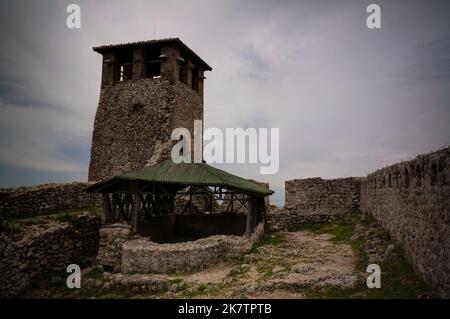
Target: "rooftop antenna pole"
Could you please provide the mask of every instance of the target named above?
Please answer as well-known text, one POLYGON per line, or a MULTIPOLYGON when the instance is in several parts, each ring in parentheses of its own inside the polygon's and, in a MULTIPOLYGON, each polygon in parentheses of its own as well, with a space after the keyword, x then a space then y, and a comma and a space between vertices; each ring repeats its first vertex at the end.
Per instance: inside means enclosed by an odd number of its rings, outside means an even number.
POLYGON ((156 24, 154 24, 154 39, 156 39, 156 24))

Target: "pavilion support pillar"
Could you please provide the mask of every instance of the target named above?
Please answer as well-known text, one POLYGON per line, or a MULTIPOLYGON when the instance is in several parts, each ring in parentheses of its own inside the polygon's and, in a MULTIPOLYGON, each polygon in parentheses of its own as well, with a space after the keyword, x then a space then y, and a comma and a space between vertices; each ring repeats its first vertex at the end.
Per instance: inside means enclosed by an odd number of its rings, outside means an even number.
POLYGON ((249 237, 253 234, 255 230, 259 223, 263 222, 263 220, 264 198, 263 198, 256 196, 249 196, 248 203, 247 223, 246 226, 246 236, 249 237))
POLYGON ((247 222, 246 225, 246 237, 250 237, 253 233, 255 220, 256 215, 255 213, 257 209, 257 204, 256 197, 252 196, 250 196, 248 202, 247 222))
POLYGON ((255 224, 255 226, 256 228, 259 223, 263 222, 263 218, 264 204, 264 198, 257 197, 257 208, 258 206, 257 212, 257 216, 255 224))
POLYGON ((116 221, 118 217, 117 212, 117 194, 113 193, 111 195, 112 204, 111 207, 111 215, 113 216, 112 221, 116 221))
POLYGON ((138 224, 140 212, 140 200, 139 195, 137 192, 134 196, 134 208, 132 217, 131 221, 131 225, 133 232, 137 233, 138 229, 138 224))
POLYGON ((111 210, 111 205, 109 195, 108 193, 102 193, 102 222, 107 223, 109 223, 113 221, 113 218, 111 210))

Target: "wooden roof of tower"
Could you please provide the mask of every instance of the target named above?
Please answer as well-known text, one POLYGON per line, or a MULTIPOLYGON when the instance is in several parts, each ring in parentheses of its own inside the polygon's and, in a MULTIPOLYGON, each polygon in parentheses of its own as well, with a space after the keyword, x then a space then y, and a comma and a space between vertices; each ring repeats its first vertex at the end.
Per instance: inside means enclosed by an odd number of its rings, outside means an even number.
POLYGON ((186 45, 178 38, 166 38, 164 39, 158 39, 142 41, 126 43, 118 44, 105 45, 94 47, 93 48, 94 51, 101 54, 107 51, 123 48, 130 48, 147 46, 163 44, 174 44, 178 46, 182 50, 188 53, 193 59, 197 63, 202 66, 203 70, 211 71, 212 67, 210 66, 192 50, 186 45))

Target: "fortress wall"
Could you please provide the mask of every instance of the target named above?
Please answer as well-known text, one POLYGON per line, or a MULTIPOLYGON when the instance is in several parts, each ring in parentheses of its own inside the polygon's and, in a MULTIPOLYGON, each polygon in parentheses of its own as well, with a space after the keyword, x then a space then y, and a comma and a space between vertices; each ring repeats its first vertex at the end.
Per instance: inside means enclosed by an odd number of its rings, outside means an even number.
POLYGON ((0 297, 14 297, 24 291, 34 282, 49 273, 61 273, 60 277, 51 278, 64 288, 66 284, 66 279, 69 274, 65 272, 68 265, 74 263, 80 266, 87 258, 96 256, 99 245, 99 237, 100 217, 87 213, 80 213, 73 217, 67 222, 51 222, 30 226, 15 232, 0 232, 0 297))
POLYGON ((342 214, 357 211, 359 207, 360 195, 360 190, 362 178, 354 177, 326 180, 319 178, 297 179, 285 182, 285 208, 294 211, 298 214, 342 214))
POLYGON ((435 289, 445 295, 450 297, 450 147, 442 150, 419 156, 413 160, 396 164, 379 170, 369 175, 362 184, 361 197, 361 210, 372 214, 392 236, 396 240, 402 244, 408 258, 412 263, 415 269, 419 273, 433 285, 435 289))
POLYGON ((89 194, 83 191, 90 184, 77 182, 72 183, 58 184, 44 184, 26 187, 10 188, 0 189, 0 218, 17 218, 25 216, 36 215, 51 212, 60 211, 83 208, 101 205, 101 197, 97 194, 89 194))
POLYGON ((285 182, 285 207, 281 209, 271 209, 267 215, 268 228, 272 230, 286 230, 293 226, 308 223, 317 223, 330 221, 341 217, 349 213, 353 213, 359 211, 360 193, 361 182, 364 178, 356 177, 326 180, 319 178, 297 179, 285 182))

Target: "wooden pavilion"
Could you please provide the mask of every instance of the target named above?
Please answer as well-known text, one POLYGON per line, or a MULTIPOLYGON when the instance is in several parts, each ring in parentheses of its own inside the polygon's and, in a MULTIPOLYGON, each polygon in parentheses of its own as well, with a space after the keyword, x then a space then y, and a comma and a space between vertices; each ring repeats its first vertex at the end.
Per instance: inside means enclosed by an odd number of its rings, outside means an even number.
POLYGON ((102 208, 103 214, 102 218, 105 223, 113 223, 124 221, 129 223, 133 231, 138 232, 140 222, 159 216, 179 214, 191 214, 194 207, 210 214, 214 213, 214 210, 221 209, 223 214, 242 212, 244 208, 247 212, 245 230, 245 236, 251 236, 259 223, 265 222, 265 197, 274 193, 264 185, 251 180, 245 179, 216 168, 204 163, 182 163, 176 164, 171 160, 165 160, 155 165, 114 177, 89 186, 86 191, 92 193, 101 193, 103 201, 102 208), (176 211, 177 197, 188 198, 183 204, 182 210, 176 211), (193 199, 199 196, 204 199, 203 208, 193 204, 193 199), (225 205, 221 205, 219 209, 216 201, 224 201, 225 205))

